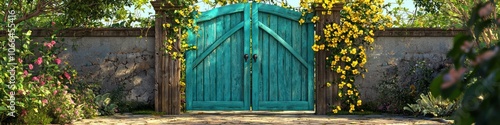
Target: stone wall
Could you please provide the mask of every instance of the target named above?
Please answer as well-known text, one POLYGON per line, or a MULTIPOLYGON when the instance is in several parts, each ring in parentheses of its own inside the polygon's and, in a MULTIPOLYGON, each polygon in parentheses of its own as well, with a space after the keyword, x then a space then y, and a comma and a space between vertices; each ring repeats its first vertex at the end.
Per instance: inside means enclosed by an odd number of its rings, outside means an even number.
MULTIPOLYGON (((100 84, 100 93, 106 93, 108 92, 120 95, 124 101, 145 103, 150 105, 154 104, 154 52, 154 32, 146 33, 144 29, 73 29, 66 30, 57 35, 59 40, 65 39, 62 43, 67 50, 58 55, 61 59, 68 62, 78 73, 78 79, 87 84, 100 84)), ((43 36, 50 36, 51 31, 43 30, 33 30, 34 41, 44 41, 43 36)))
MULTIPOLYGON (((365 79, 359 78, 355 82, 360 86, 361 97, 368 102, 377 99, 378 95, 376 88, 383 80, 388 80, 389 76, 386 74, 392 75, 396 74, 403 78, 408 72, 410 68, 420 61, 425 61, 426 66, 436 70, 440 68, 446 60, 446 54, 449 49, 451 49, 453 37, 378 37, 373 45, 373 50, 367 50, 368 61, 366 65, 368 71, 365 75, 365 79), (398 67, 398 71, 394 69, 398 67)), ((403 85, 408 83, 399 83, 403 85)))

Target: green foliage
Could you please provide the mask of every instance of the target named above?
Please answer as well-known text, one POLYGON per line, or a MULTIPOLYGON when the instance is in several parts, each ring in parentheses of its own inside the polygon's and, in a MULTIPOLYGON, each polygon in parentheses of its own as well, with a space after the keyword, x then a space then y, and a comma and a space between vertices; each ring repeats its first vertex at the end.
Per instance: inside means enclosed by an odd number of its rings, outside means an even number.
POLYGON ((99 108, 99 115, 113 115, 115 112, 118 106, 114 103, 113 104, 109 93, 107 93, 105 94, 96 96, 95 101, 95 102, 99 108))
MULTIPOLYGON (((5 8, 0 11, 1 22, 7 22, 7 17, 8 13, 7 10, 15 10, 17 19, 13 22, 17 24, 22 24, 24 28, 43 27, 51 27, 55 25, 59 28, 76 27, 104 27, 103 20, 113 20, 114 23, 123 21, 134 20, 135 13, 126 11, 125 7, 130 7, 137 11, 144 11, 143 5, 144 6, 149 3, 149 0, 0 0, 0 8, 5 8)), ((0 30, 5 27, 0 23, 0 30)))
POLYGON ((423 92, 420 96, 420 99, 418 99, 416 104, 408 104, 408 106, 405 106, 404 109, 411 112, 415 115, 425 115, 430 114, 434 116, 434 117, 441 116, 447 116, 451 115, 457 108, 458 106, 455 102, 457 101, 452 101, 444 99, 443 100, 441 96, 436 97, 432 96, 431 92, 427 93, 429 94, 423 94, 423 92))
MULTIPOLYGON (((456 112, 454 116, 455 123, 468 125, 473 123, 478 124, 498 124, 498 118, 500 118, 500 87, 500 63, 500 59, 498 39, 493 39, 490 46, 481 47, 474 43, 481 43, 484 37, 481 34, 490 29, 498 28, 499 21, 497 13, 498 10, 494 9, 497 4, 495 0, 490 0, 487 2, 478 4, 472 9, 470 18, 467 22, 467 30, 471 30, 472 34, 460 34, 455 36, 453 48, 448 52, 448 56, 453 60, 454 66, 441 74, 434 80, 431 86, 431 90, 435 97, 440 95, 447 99, 456 99, 463 95, 461 106, 456 112), (464 74, 469 73, 469 75, 464 74)), ((498 36, 498 31, 493 33, 498 36)))

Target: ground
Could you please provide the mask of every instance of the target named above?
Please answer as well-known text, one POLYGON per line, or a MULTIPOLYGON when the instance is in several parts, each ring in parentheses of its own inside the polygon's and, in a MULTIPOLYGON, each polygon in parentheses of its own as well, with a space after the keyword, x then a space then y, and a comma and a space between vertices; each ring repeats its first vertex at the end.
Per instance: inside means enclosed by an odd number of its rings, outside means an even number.
POLYGON ((85 119, 76 121, 74 124, 78 125, 89 124, 97 125, 106 124, 182 124, 399 124, 447 124, 447 121, 439 119, 421 119, 404 116, 384 115, 335 115, 331 116, 323 115, 261 115, 244 114, 240 115, 236 114, 231 114, 227 115, 223 114, 216 115, 212 114, 209 115, 201 114, 166 115, 161 116, 147 115, 120 114, 112 116, 93 118, 95 119, 85 119))

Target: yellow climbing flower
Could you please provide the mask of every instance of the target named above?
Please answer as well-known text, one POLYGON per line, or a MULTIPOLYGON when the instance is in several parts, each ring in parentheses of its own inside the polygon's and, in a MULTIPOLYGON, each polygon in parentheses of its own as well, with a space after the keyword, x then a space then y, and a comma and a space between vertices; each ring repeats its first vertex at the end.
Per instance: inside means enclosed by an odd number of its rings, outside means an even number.
POLYGON ((333 109, 332 112, 334 113, 338 113, 338 110, 337 109, 333 109))
POLYGON ((318 16, 314 16, 311 20, 311 22, 316 23, 316 21, 320 20, 319 19, 319 17, 318 16))
POLYGON ((345 66, 345 70, 350 70, 351 67, 347 65, 345 66))
MULTIPOLYGON (((348 94, 349 96, 353 94, 353 91, 352 90, 348 90, 347 92, 347 96, 348 94)), ((348 85, 349 85, 349 84, 348 83, 348 85)))
POLYGON ((315 42, 318 42, 321 38, 322 37, 318 35, 314 35, 315 42))
POLYGON ((347 83, 347 87, 350 88, 352 88, 352 84, 351 83, 347 83))
POLYGON ((344 55, 348 52, 347 51, 346 49, 342 49, 340 53, 344 55))
POLYGON ((319 46, 316 44, 315 43, 312 47, 312 50, 316 52, 319 51, 319 46))
POLYGON ((356 75, 360 73, 357 69, 353 69, 355 70, 352 70, 352 73, 356 75))
POLYGON ((342 96, 342 93, 340 92, 339 91, 338 95, 341 99, 342 96))
POLYGON ((351 58, 350 57, 346 57, 346 62, 350 62, 351 60, 351 58))
POLYGON ((345 75, 341 75, 340 79, 341 78, 342 79, 346 79, 346 76, 345 75))
POLYGON ((299 23, 301 26, 304 22, 305 24, 305 20, 301 18, 299 21, 299 23))
POLYGON ((356 48, 352 48, 354 49, 351 49, 350 53, 352 54, 356 54, 356 48))
POLYGON ((323 44, 319 45, 319 50, 324 50, 325 46, 326 45, 323 44))
POLYGON ((340 106, 336 106, 337 111, 338 110, 341 110, 341 107, 340 106))
POLYGON ((329 83, 328 81, 326 84, 327 87, 330 87, 331 85, 330 81, 329 83))
POLYGON ((341 90, 342 89, 345 83, 344 82, 340 82, 342 83, 338 84, 338 86, 341 90))
POLYGON ((356 67, 358 63, 358 61, 353 61, 352 63, 351 61, 351 66, 354 67, 356 67))
POLYGON ((357 101, 357 106, 361 106, 362 105, 362 101, 360 100, 357 101))

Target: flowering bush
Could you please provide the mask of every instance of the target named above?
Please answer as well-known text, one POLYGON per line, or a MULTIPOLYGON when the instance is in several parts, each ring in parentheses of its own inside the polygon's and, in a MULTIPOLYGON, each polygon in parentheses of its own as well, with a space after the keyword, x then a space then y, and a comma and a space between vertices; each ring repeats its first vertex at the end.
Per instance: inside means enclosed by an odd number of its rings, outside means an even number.
MULTIPOLYGON (((364 77, 363 72, 369 71, 363 66, 367 63, 366 46, 374 43, 374 30, 383 30, 387 27, 393 27, 390 22, 391 18, 387 15, 382 14, 383 0, 358 0, 354 1, 344 0, 316 0, 312 1, 302 0, 301 3, 302 8, 312 8, 310 7, 320 6, 328 10, 321 13, 324 15, 331 15, 336 3, 345 3, 340 13, 341 17, 340 24, 335 23, 331 24, 327 24, 324 28, 324 36, 315 35, 315 44, 311 47, 315 52, 320 51, 326 51, 331 55, 326 58, 329 65, 329 69, 332 70, 338 74, 340 78, 338 81, 334 81, 323 83, 330 87, 333 82, 338 86, 339 90, 338 97, 344 100, 344 105, 334 106, 333 111, 335 114, 343 108, 341 107, 347 107, 351 113, 362 104, 356 85, 354 85, 355 79, 358 75, 364 77)), ((319 17, 315 17, 310 21, 315 22, 320 18, 319 17)), ((305 12, 312 12, 311 9, 305 9, 305 12)))
POLYGON ((65 49, 57 45, 57 39, 54 35, 45 42, 34 42, 30 39, 31 31, 29 31, 20 38, 16 38, 14 44, 21 46, 16 48, 15 55, 10 55, 7 44, 13 44, 6 41, 2 41, 2 48, 0 51, 2 57, 0 69, 5 75, 0 75, 0 87, 2 87, 0 95, 1 99, 0 109, 10 109, 8 110, 0 110, 1 121, 33 124, 32 123, 40 124, 53 123, 68 123, 72 120, 84 117, 90 117, 96 115, 96 107, 94 103, 86 103, 86 98, 91 98, 93 94, 92 91, 88 91, 84 88, 77 88, 81 90, 73 89, 79 85, 74 83, 74 78, 78 74, 70 67, 67 62, 63 62, 57 55, 65 49), (12 81, 12 77, 7 74, 15 75, 14 82, 10 83, 3 81, 12 81), (12 97, 9 93, 13 93, 12 97))

